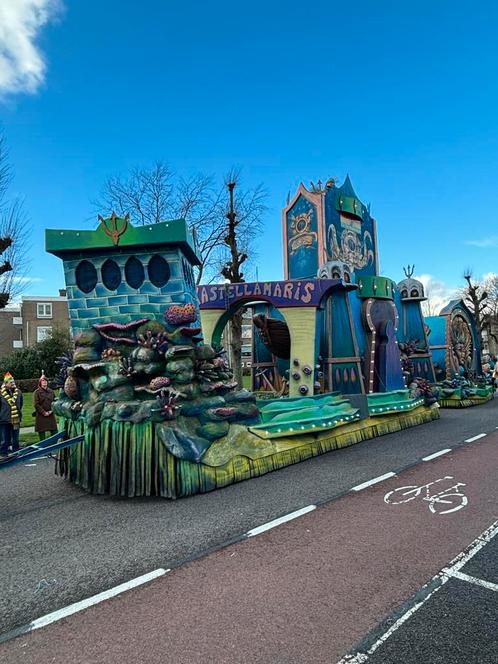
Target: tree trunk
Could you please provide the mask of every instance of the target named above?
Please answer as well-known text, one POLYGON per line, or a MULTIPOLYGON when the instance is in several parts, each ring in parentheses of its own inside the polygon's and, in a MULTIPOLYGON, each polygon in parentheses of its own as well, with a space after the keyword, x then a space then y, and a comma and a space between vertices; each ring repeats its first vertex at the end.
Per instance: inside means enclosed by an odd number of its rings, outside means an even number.
POLYGON ((243 386, 242 355, 242 331, 243 309, 239 309, 232 317, 230 321, 231 328, 230 341, 230 352, 231 364, 234 376, 234 379, 238 384, 241 389, 243 386))

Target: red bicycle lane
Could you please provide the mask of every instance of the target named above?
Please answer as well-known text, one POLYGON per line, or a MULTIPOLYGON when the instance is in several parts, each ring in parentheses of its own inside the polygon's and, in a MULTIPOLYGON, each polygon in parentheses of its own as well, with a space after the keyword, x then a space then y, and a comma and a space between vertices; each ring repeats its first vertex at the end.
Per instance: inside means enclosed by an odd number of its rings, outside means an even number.
POLYGON ((449 562, 497 518, 498 432, 433 460, 422 463, 382 483, 349 494, 295 520, 184 565, 145 586, 0 646, 0 659, 9 663, 82 662, 182 662, 335 662, 374 627, 449 562), (468 505, 449 514, 433 513, 424 499, 425 491, 411 501, 394 505, 383 500, 387 493, 401 486, 422 486, 446 476, 454 477, 429 487, 431 495, 459 483, 468 505))

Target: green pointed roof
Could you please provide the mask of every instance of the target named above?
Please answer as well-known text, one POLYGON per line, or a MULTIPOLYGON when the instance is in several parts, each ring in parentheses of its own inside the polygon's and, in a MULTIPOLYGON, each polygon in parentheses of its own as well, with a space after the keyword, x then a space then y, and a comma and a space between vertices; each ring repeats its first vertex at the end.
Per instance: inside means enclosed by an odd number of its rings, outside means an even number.
POLYGON ((129 222, 127 217, 119 218, 114 213, 111 217, 105 220, 99 217, 101 222, 98 228, 94 230, 71 230, 49 229, 45 230, 45 239, 46 251, 64 259, 69 254, 100 251, 110 251, 122 248, 134 248, 179 246, 192 265, 200 265, 200 261, 197 255, 195 242, 189 229, 184 219, 171 220, 149 225, 135 227, 129 222))

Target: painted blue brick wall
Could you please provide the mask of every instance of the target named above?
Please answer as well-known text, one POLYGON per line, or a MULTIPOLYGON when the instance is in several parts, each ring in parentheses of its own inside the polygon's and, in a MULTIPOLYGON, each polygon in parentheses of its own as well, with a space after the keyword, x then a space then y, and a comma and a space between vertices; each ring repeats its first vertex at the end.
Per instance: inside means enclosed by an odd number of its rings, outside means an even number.
POLYGON ((181 250, 168 247, 168 250, 151 252, 145 251, 121 251, 115 254, 88 254, 70 257, 64 261, 64 269, 71 325, 75 333, 96 323, 118 322, 124 323, 141 318, 154 319, 163 322, 163 314, 166 308, 173 304, 193 303, 198 308, 198 303, 195 287, 186 276, 183 264, 186 260, 181 250), (170 277, 167 284, 159 289, 148 280, 147 266, 150 259, 155 254, 162 256, 168 263, 170 270, 170 277), (82 260, 87 260, 93 264, 97 271, 98 279, 96 286, 90 293, 84 293, 77 287, 75 269, 82 260), (145 278, 144 282, 137 290, 126 284, 124 266, 131 255, 138 258, 144 266, 145 278), (102 283, 101 268, 104 262, 111 257, 121 269, 121 282, 115 290, 110 290, 102 283))

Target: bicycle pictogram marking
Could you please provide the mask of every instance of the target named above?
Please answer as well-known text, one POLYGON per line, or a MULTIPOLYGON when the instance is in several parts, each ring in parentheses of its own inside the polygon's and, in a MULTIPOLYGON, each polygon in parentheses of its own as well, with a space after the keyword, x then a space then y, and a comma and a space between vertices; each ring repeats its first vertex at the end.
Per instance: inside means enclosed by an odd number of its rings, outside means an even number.
POLYGON ((422 500, 426 501, 431 512, 439 515, 452 513, 464 508, 468 503, 468 499, 466 495, 460 491, 460 487, 466 486, 465 483, 458 482, 446 489, 437 493, 432 493, 429 487, 443 481, 449 480, 453 480, 454 476, 446 476, 421 486, 409 486, 399 487, 386 493, 384 497, 384 502, 388 504, 403 504, 415 499, 421 495, 425 491, 425 495, 422 496, 422 500))

